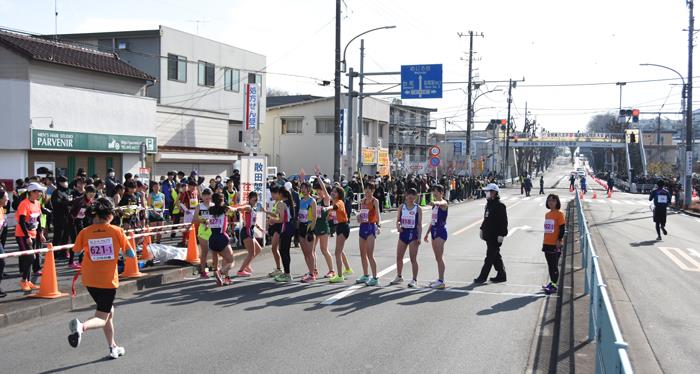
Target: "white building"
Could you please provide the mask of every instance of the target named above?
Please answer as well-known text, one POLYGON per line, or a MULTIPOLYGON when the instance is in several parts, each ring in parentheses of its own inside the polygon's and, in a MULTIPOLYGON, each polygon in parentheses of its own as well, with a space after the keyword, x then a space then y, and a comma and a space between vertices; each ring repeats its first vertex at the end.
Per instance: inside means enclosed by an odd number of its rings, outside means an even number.
POLYGON ((0 128, 2 132, 0 139, 0 179, 5 181, 38 174, 39 169, 72 177, 78 168, 84 168, 88 174, 105 175, 107 168, 114 168, 117 173, 139 172, 139 146, 143 141, 147 144, 149 153, 156 153, 155 100, 146 95, 155 78, 119 59, 116 55, 84 48, 71 44, 8 31, 0 30, 0 128))
MULTIPOLYGON (((334 98, 305 95, 268 97, 267 108, 267 125, 261 128, 262 140, 261 152, 268 156, 269 164, 290 175, 298 174, 301 168, 308 175, 312 174, 315 166, 319 166, 323 173, 332 175, 334 168, 334 98)), ((363 104, 363 132, 362 143, 365 150, 371 153, 380 143, 388 155, 389 124, 389 103, 375 98, 365 98, 363 104)), ((351 176, 357 169, 357 124, 354 122, 352 142, 341 159, 341 174, 351 176)), ((377 171, 376 156, 362 167, 362 173, 373 174, 377 171)), ((341 109, 347 109, 347 95, 341 101, 341 109)), ((357 114, 357 104, 353 113, 357 114)))
MULTIPOLYGON (((61 35, 60 37, 95 46, 101 50, 117 53, 121 59, 157 78, 155 85, 147 93, 157 100, 156 128, 159 152, 148 163, 154 167, 154 175, 163 175, 170 170, 179 170, 189 173, 192 169, 208 177, 216 175, 229 176, 243 149, 243 110, 245 83, 258 83, 261 92, 265 92, 265 74, 261 72, 266 65, 266 57, 262 55, 167 27, 162 26, 153 30, 61 35)), ((261 108, 259 118, 260 127, 264 128, 265 113, 261 108)), ((259 107, 265 108, 265 98, 262 94, 259 107)))

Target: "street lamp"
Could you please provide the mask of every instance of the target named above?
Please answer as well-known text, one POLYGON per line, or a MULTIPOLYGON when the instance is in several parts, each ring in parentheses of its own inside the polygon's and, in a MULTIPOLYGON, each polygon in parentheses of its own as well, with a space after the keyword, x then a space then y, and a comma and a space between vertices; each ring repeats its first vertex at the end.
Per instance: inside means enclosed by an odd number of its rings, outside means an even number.
POLYGON ((472 174, 472 169, 471 146, 471 136, 470 134, 473 121, 473 117, 476 112, 474 109, 477 99, 487 94, 498 91, 502 91, 502 89, 497 88, 482 93, 476 96, 472 101, 470 106, 470 110, 467 117, 467 127, 466 140, 467 166, 468 171, 471 176, 472 174))
POLYGON ((683 90, 682 88, 681 110, 683 114, 683 120, 686 125, 686 151, 683 158, 685 163, 681 168, 682 173, 684 176, 684 205, 689 205, 692 198, 692 186, 691 182, 692 172, 692 167, 689 173, 687 169, 688 162, 688 158, 690 158, 690 165, 692 165, 692 156, 693 158, 692 149, 692 113, 686 114, 686 99, 687 89, 686 82, 682 74, 675 70, 667 66, 649 63, 643 63, 639 66, 651 66, 665 69, 675 73, 681 78, 683 90))
POLYGON ((361 33, 352 38, 346 45, 343 52, 343 57, 341 63, 341 70, 344 74, 345 73, 347 68, 346 59, 346 53, 347 49, 352 42, 361 36, 362 36, 371 32, 384 29, 392 29, 396 28, 395 24, 390 26, 384 26, 371 29, 361 33))

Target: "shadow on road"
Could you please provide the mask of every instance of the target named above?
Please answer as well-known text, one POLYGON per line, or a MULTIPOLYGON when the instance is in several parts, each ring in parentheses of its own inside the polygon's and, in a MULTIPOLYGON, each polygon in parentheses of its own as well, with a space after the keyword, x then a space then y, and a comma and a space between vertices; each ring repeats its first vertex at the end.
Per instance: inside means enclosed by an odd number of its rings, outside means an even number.
POLYGON ((64 372, 73 369, 101 362, 108 361, 111 359, 107 357, 103 357, 92 361, 81 363, 54 369, 41 372, 38 374, 50 374, 64 372))
POLYGON ((494 314, 502 312, 507 312, 516 310, 524 307, 532 303, 541 299, 543 297, 537 296, 523 296, 521 297, 513 298, 500 303, 495 304, 489 309, 485 309, 478 312, 477 311, 477 315, 482 316, 494 314))
POLYGON ((651 246, 657 245, 656 244, 660 241, 654 240, 645 240, 647 241, 633 242, 632 242, 628 244, 632 247, 651 246))

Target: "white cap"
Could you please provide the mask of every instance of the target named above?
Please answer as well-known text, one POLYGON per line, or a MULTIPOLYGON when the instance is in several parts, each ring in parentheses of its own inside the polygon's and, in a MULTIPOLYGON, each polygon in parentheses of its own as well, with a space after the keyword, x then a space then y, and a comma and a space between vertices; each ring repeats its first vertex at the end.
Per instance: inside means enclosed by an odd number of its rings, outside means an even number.
POLYGON ((292 188, 292 183, 290 182, 285 182, 284 187, 287 190, 291 192, 292 188))
POLYGON ((485 188, 482 189, 485 191, 496 191, 497 193, 500 192, 498 185, 491 183, 492 184, 488 184, 485 188))
POLYGON ((32 182, 26 187, 26 191, 29 192, 35 191, 39 191, 43 192, 46 191, 46 187, 45 187, 40 184, 36 182, 32 182))

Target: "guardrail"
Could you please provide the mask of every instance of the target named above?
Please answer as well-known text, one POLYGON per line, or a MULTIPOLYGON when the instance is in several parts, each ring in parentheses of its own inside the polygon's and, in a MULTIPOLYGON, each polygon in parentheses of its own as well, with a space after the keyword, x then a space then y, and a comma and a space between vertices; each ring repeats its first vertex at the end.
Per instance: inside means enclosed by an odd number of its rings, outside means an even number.
POLYGON ((629 374, 633 373, 627 350, 628 345, 623 339, 601 271, 598 259, 584 213, 579 191, 576 189, 576 208, 578 219, 582 257, 582 265, 585 277, 585 294, 590 296, 589 321, 589 331, 588 335, 589 341, 594 340, 596 345, 596 373, 622 373, 629 374))

